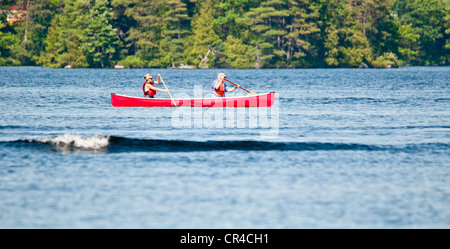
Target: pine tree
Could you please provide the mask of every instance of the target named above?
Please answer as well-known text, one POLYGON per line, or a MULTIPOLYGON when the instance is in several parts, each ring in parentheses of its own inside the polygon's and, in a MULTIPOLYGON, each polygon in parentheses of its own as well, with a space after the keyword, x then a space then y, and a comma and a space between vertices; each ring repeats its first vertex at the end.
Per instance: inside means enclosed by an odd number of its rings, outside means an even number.
POLYGON ((288 63, 294 59, 304 58, 308 56, 312 59, 317 56, 317 52, 314 43, 316 43, 320 34, 319 23, 320 25, 319 16, 319 10, 320 6, 313 1, 305 0, 303 1, 292 1, 290 8, 290 24, 286 26, 288 32, 285 38, 286 40, 286 59, 288 63))
POLYGON ((63 67, 67 65, 74 67, 107 67, 117 60, 129 67, 165 67, 182 62, 197 65, 209 51, 208 67, 220 66, 241 67, 245 65, 257 67, 307 67, 311 66, 354 67, 362 65, 380 66, 396 64, 398 59, 400 64, 435 65, 450 62, 450 1, 446 0, 154 0, 148 1, 130 0, 0 0, 1 17, 0 24, 0 65, 43 65, 49 67, 63 67), (6 14, 12 5, 26 12, 22 20, 6 22, 6 14))
POLYGON ((60 1, 52 0, 31 1, 29 0, 15 0, 11 1, 1 1, 0 5, 5 4, 3 8, 7 9, 12 7, 19 11, 20 19, 14 22, 7 23, 5 26, 6 31, 0 43, 0 51, 2 50, 6 58, 2 60, 5 64, 24 65, 35 65, 39 56, 40 52, 44 50, 44 42, 47 32, 48 27, 52 18, 57 11, 57 5, 60 1))
POLYGON ((227 61, 232 68, 248 68, 252 67, 255 63, 256 58, 255 55, 255 51, 254 47, 247 45, 243 44, 242 40, 233 36, 234 35, 229 35, 225 43, 225 50, 224 52, 227 57, 227 61))
POLYGON ((112 0, 112 5, 115 7, 122 7, 126 9, 124 14, 135 22, 135 25, 131 26, 127 33, 125 40, 130 51, 134 51, 134 56, 135 56, 145 61, 149 62, 148 66, 162 66, 161 57, 161 41, 164 28, 164 18, 162 14, 165 6, 165 0, 159 0, 145 1, 137 0, 112 0))
POLYGON ((235 37, 242 37, 243 30, 247 30, 247 26, 235 21, 244 17, 242 16, 251 9, 259 6, 261 0, 222 0, 218 6, 219 10, 219 16, 214 20, 214 24, 220 26, 221 31, 223 36, 220 36, 225 40, 229 33, 235 37))
MULTIPOLYGON (((185 53, 185 58, 188 64, 199 65, 200 61, 207 53, 209 49, 208 46, 212 46, 213 47, 221 41, 219 36, 215 33, 214 28, 213 22, 214 18, 213 13, 213 4, 212 0, 206 0, 199 6, 200 12, 193 18, 192 25, 192 34, 187 38, 184 49, 185 53)), ((211 55, 209 58, 208 65, 211 66, 214 62, 211 55)))
POLYGON ((398 28, 398 22, 395 21, 393 12, 391 10, 390 4, 391 0, 349 0, 349 7, 354 10, 356 19, 362 28, 363 36, 366 36, 371 45, 374 55, 378 56, 386 52, 393 52, 398 54, 398 48, 397 46, 399 38, 398 28))
POLYGON ((91 66, 105 68, 105 63, 109 65, 109 60, 112 59, 118 45, 119 41, 116 28, 115 30, 110 23, 112 19, 113 14, 110 7, 108 6, 109 2, 108 0, 95 0, 86 17, 87 24, 85 29, 83 30, 81 39, 83 43, 82 46, 86 51, 89 59, 92 60, 91 66))
POLYGON ((324 30, 324 47, 325 51, 324 55, 324 59, 327 65, 335 67, 359 67, 364 61, 369 62, 372 60, 372 56, 369 43, 363 32, 361 25, 356 20, 355 11, 343 0, 338 1, 340 2, 329 1, 327 7, 323 15, 326 15, 327 20, 325 24, 326 28, 324 30))
POLYGON ((86 13, 89 13, 90 3, 89 1, 81 0, 64 0, 64 8, 61 14, 55 15, 48 30, 48 35, 44 42, 46 49, 46 51, 40 55, 39 63, 47 67, 62 67, 70 65, 72 67, 88 67, 89 65, 84 51, 82 45, 83 30, 86 28, 86 13))
POLYGON ((251 43, 257 46, 260 50, 262 54, 261 60, 265 62, 267 67, 268 62, 276 66, 285 66, 295 60, 302 60, 292 63, 298 65, 298 63, 305 65, 305 57, 309 56, 311 59, 315 57, 317 52, 314 44, 317 43, 320 31, 318 24, 320 24, 319 17, 319 10, 320 6, 315 0, 303 0, 299 1, 289 0, 264 0, 259 7, 252 8, 236 21, 250 28, 256 35, 252 40, 251 43))
POLYGON ((449 7, 449 0, 396 0, 394 5, 402 25, 412 24, 415 33, 420 34, 419 43, 420 49, 418 59, 420 64, 437 64, 448 59, 448 50, 446 51, 444 47, 446 42, 445 23, 445 17, 448 13, 449 7))
POLYGON ((183 62, 183 49, 186 35, 189 33, 189 17, 187 13, 186 3, 185 3, 180 0, 170 0, 165 2, 166 8, 164 11, 164 17, 163 19, 166 24, 166 28, 163 32, 164 37, 161 42, 161 46, 164 54, 167 56, 170 63, 177 64, 183 62))

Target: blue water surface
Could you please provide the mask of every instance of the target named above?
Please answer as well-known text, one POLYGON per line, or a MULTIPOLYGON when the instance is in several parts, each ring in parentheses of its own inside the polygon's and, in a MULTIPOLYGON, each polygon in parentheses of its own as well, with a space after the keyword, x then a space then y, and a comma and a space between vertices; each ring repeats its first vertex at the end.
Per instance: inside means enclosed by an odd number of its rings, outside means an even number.
MULTIPOLYGON (((140 69, 48 69, 37 67, 0 67, 0 228, 450 228, 450 67, 411 67, 395 69, 280 69, 248 70, 214 69, 200 70, 140 69), (110 93, 141 97, 145 73, 161 74, 174 98, 209 97, 211 84, 219 72, 225 72, 230 80, 255 93, 276 92, 275 105, 270 108, 145 108, 141 107, 119 108, 111 106, 110 93)), ((226 96, 247 96, 247 92, 238 89, 226 96)), ((168 94, 159 92, 156 97, 169 98, 168 94)))

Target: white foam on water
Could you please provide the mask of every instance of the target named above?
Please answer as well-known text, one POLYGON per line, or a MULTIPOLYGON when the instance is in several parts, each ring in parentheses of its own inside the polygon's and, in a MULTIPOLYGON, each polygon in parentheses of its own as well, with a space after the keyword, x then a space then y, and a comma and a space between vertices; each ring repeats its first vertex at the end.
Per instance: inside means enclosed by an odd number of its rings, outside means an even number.
POLYGON ((69 134, 65 134, 60 136, 45 138, 41 138, 36 141, 44 143, 49 143, 57 147, 70 148, 70 147, 79 149, 92 150, 97 150, 105 148, 109 145, 109 136, 101 136, 83 137, 76 135, 69 134))

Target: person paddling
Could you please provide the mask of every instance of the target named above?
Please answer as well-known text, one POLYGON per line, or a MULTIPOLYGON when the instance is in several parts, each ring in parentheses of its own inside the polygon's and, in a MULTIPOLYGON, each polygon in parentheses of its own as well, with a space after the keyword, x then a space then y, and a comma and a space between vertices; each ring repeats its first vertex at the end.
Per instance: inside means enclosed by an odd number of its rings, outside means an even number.
POLYGON ((229 89, 227 89, 226 85, 224 82, 226 78, 226 77, 225 73, 219 73, 217 77, 219 78, 213 82, 212 89, 212 93, 213 97, 225 97, 225 92, 233 92, 237 87, 238 89, 239 85, 229 89))
POLYGON ((145 81, 143 84, 142 89, 145 96, 148 97, 153 98, 157 91, 166 92, 168 92, 168 90, 158 88, 153 85, 158 84, 159 84, 161 79, 161 75, 159 73, 157 82, 153 81, 153 76, 150 74, 146 74, 144 77, 145 81))

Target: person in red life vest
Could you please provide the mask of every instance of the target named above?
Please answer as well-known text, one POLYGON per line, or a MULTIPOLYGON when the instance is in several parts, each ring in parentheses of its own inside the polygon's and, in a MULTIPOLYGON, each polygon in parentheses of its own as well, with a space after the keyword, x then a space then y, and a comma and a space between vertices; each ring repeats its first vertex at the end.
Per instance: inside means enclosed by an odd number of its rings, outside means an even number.
POLYGON ((153 81, 153 76, 150 74, 146 74, 144 77, 145 81, 143 84, 142 89, 145 96, 148 97, 153 98, 157 91, 166 92, 168 92, 168 90, 158 88, 153 85, 161 83, 160 82, 160 74, 158 74, 158 80, 157 82, 153 81))
POLYGON ((238 85, 230 89, 227 89, 226 85, 224 82, 226 77, 225 73, 219 73, 218 75, 218 79, 213 82, 212 91, 213 98, 214 97, 225 97, 225 92, 232 92, 237 88, 240 86, 238 85))

